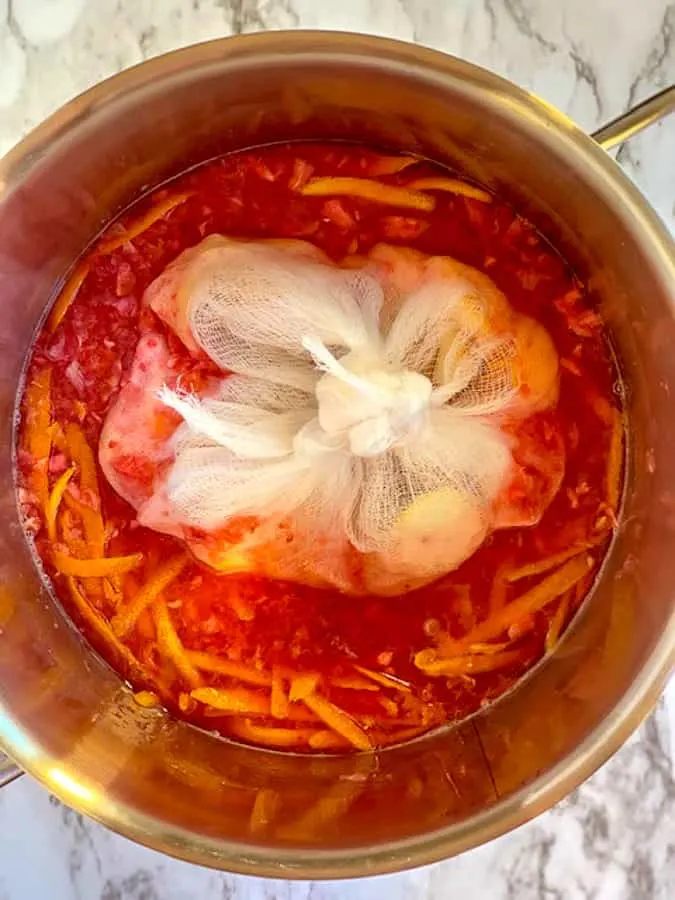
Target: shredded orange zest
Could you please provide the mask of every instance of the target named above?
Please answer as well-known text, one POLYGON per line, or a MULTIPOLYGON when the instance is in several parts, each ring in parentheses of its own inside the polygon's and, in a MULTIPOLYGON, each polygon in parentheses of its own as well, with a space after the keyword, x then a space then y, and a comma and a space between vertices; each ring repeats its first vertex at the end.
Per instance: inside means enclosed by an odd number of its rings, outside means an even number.
POLYGON ((319 799, 309 810, 296 820, 289 823, 278 830, 279 835, 287 839, 315 841, 329 823, 336 824, 362 793, 367 779, 362 782, 348 781, 339 781, 322 793, 319 799))
POLYGON ((73 466, 62 474, 57 480, 49 496, 46 509, 46 521, 49 539, 53 544, 57 539, 57 516, 65 491, 70 480, 75 472, 75 467, 73 466))
POLYGON ((277 719, 284 719, 287 717, 289 708, 289 699, 284 687, 283 679, 277 670, 273 668, 272 679, 270 707, 272 716, 277 719))
POLYGON ((25 405, 26 411, 25 442, 27 451, 33 457, 35 464, 31 472, 30 481, 43 511, 47 502, 49 493, 48 466, 52 440, 51 419, 51 390, 52 370, 44 367, 28 383, 25 390, 25 405))
POLYGON ((66 446, 72 461, 79 467, 79 480, 81 490, 88 493, 92 499, 95 507, 83 503, 79 503, 79 510, 82 517, 86 536, 91 546, 91 556, 102 556, 105 548, 105 530, 101 512, 101 505, 95 457, 80 426, 74 423, 69 423, 66 428, 65 435, 66 446))
POLYGON ((612 512, 616 513, 618 509, 621 489, 621 479, 623 464, 623 452, 624 430, 623 415, 615 408, 612 412, 612 428, 608 456, 606 482, 607 503, 612 512))
POLYGON ((362 691, 375 692, 379 691, 378 685, 367 679, 357 676, 342 676, 340 677, 331 677, 330 682, 331 686, 341 689, 362 691))
POLYGON ((427 211, 433 210, 435 206, 435 199, 427 194, 404 187, 387 184, 374 180, 355 177, 319 177, 311 180, 300 189, 300 193, 307 196, 325 196, 336 195, 357 197, 389 205, 427 211))
POLYGON ((159 698, 157 694, 152 691, 146 690, 141 690, 133 694, 134 701, 140 706, 144 708, 156 708, 159 704, 159 698))
POLYGON ((269 673, 259 671, 251 666, 221 658, 211 654, 197 651, 186 651, 189 661, 196 669, 233 678, 250 684, 267 687, 271 686, 272 678, 269 673))
POLYGON ((177 206, 183 203, 193 195, 189 192, 174 195, 167 198, 150 209, 142 216, 128 225, 124 233, 103 242, 96 250, 96 255, 106 255, 138 237, 177 206))
POLYGON ((89 628, 99 636, 108 646, 112 648, 129 667, 137 672, 141 670, 140 664, 128 648, 118 640, 107 621, 88 602, 80 591, 74 578, 68 576, 67 583, 75 606, 89 628))
POLYGON ((488 608, 490 614, 502 608, 506 604, 507 594, 508 572, 506 564, 502 564, 498 568, 494 576, 488 601, 488 608))
POLYGON ((408 693, 412 691, 411 685, 399 678, 383 673, 372 670, 355 664, 354 667, 360 674, 382 686, 391 688, 408 693))
POLYGON ((479 642, 471 644, 468 649, 468 653, 473 654, 480 654, 487 655, 499 653, 510 646, 511 642, 507 641, 508 642, 492 643, 479 642))
POLYGON ((295 729, 275 726, 273 727, 257 725, 249 720, 250 719, 233 719, 228 729, 232 735, 248 742, 260 744, 265 746, 289 748, 308 745, 312 736, 316 734, 316 729, 312 728, 295 729))
POLYGON ((271 789, 262 789, 257 792, 251 813, 249 823, 249 828, 252 833, 258 833, 265 830, 272 822, 281 806, 281 797, 279 793, 271 789))
MULTIPOLYGON (((320 722, 317 716, 308 709, 300 704, 290 704, 287 721, 295 723, 311 723, 315 725, 320 722)), ((217 718, 228 717, 233 713, 218 708, 206 706, 203 711, 205 716, 211 718, 217 718)), ((257 711, 248 715, 262 716, 266 717, 271 715, 269 704, 261 711, 257 711)), ((227 691, 232 690, 227 687, 227 691)))
POLYGON ((418 736, 426 731, 428 727, 427 725, 419 725, 390 731, 384 730, 373 730, 371 734, 373 741, 379 746, 388 746, 406 741, 418 736))
POLYGON ((547 651, 551 651, 557 644, 563 629, 570 605, 571 593, 567 592, 561 599, 547 630, 545 641, 545 647, 547 651))
POLYGON ((356 748, 362 750, 368 750, 372 749, 371 741, 366 733, 350 716, 337 706, 319 695, 314 693, 304 697, 303 702, 313 712, 331 729, 343 737, 356 748))
POLYGON ((523 650, 513 650, 492 654, 486 654, 466 655, 449 658, 442 658, 430 659, 427 655, 420 660, 422 651, 414 656, 415 665, 428 675, 435 677, 481 673, 500 669, 519 661, 523 660, 523 650))
POLYGON ((291 684, 289 694, 289 699, 293 702, 303 700, 309 695, 314 693, 320 681, 320 675, 313 673, 298 675, 293 675, 291 679, 291 684))
POLYGON ((268 696, 246 688, 219 688, 203 687, 191 690, 191 696, 197 701, 217 710, 227 713, 239 713, 247 715, 257 715, 270 716, 270 701, 268 696))
POLYGON ((589 542, 582 545, 573 547, 567 550, 530 563, 526 564, 519 568, 511 571, 507 574, 506 579, 510 584, 522 579, 542 574, 561 565, 570 559, 584 553, 593 546, 589 542))
POLYGON ((287 719, 294 722, 313 722, 315 723, 320 721, 314 713, 300 703, 290 703, 287 719))
POLYGON ((56 569, 63 575, 79 578, 101 578, 113 575, 123 574, 139 566, 144 558, 142 552, 119 557, 108 557, 81 559, 76 558, 55 548, 52 552, 52 561, 56 569))
POLYGON ((398 156, 380 156, 376 159, 368 164, 368 174, 373 176, 392 175, 396 174, 420 162, 418 158, 414 157, 398 156))
POLYGON ((98 482, 95 457, 81 428, 76 423, 70 423, 66 426, 65 433, 66 446, 73 461, 79 466, 81 487, 92 491, 98 496, 98 482))
POLYGON ((446 192, 464 196, 485 203, 491 203, 493 198, 491 194, 484 190, 469 184, 459 179, 438 177, 430 177, 426 178, 421 178, 410 182, 407 186, 415 190, 434 190, 446 192))
POLYGON ((122 637, 132 629, 142 612, 156 600, 169 585, 173 581, 177 578, 187 563, 189 558, 188 554, 180 554, 167 562, 156 570, 137 595, 112 620, 112 627, 117 634, 122 637))
POLYGON ((342 749, 349 746, 349 742, 342 736, 331 730, 323 729, 313 733, 308 742, 311 749, 319 750, 342 749))
POLYGON ((469 586, 465 584, 455 586, 455 603, 458 619, 463 629, 468 632, 475 626, 475 610, 473 605, 469 586))
POLYGON ((75 269, 66 282, 50 313, 47 323, 47 330, 53 334, 61 323, 66 314, 76 298, 83 283, 89 273, 90 267, 89 262, 81 262, 75 269))
POLYGON ((508 630, 509 626, 538 611, 556 598, 565 593, 586 575, 592 569, 594 562, 592 555, 581 554, 572 558, 560 568, 518 598, 509 603, 478 626, 468 635, 459 642, 460 645, 472 644, 493 639, 508 630))
POLYGON ((173 624, 165 601, 160 599, 153 607, 154 617, 157 630, 157 638, 160 650, 166 657, 171 660, 180 674, 191 687, 199 687, 202 683, 202 679, 197 670, 190 661, 173 624))

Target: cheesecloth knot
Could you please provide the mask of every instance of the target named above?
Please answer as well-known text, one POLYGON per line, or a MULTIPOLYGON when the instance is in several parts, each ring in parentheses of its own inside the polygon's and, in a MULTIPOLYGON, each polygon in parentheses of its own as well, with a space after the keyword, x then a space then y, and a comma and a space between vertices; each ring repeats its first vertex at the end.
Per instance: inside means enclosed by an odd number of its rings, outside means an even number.
POLYGON ((315 388, 318 422, 333 448, 340 445, 355 456, 365 458, 373 457, 385 452, 400 442, 423 432, 428 422, 433 392, 431 380, 416 371, 392 368, 382 355, 353 351, 338 360, 319 338, 306 336, 302 341, 303 346, 311 355, 319 370, 324 373, 319 379, 315 388))

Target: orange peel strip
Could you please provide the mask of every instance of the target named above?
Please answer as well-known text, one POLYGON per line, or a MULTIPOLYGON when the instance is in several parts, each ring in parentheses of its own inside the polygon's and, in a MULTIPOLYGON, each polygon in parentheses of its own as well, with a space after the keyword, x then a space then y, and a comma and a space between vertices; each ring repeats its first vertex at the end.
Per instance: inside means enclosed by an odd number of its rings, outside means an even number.
POLYGON ((193 667, 199 670, 228 677, 258 686, 271 687, 272 679, 270 673, 259 671, 251 666, 221 658, 212 654, 196 651, 186 651, 188 659, 193 667))
POLYGON ((523 650, 514 650, 492 654, 483 654, 459 656, 445 659, 441 658, 432 659, 428 657, 420 658, 421 654, 417 653, 414 660, 416 666, 426 674, 433 677, 445 676, 446 677, 467 674, 468 675, 496 670, 523 660, 523 650))
POLYGON ((273 669, 272 676, 270 707, 272 716, 277 719, 286 719, 289 709, 289 699, 285 689, 282 677, 276 669, 273 669))
MULTIPOLYGON (((307 708, 300 704, 290 704, 287 722, 298 723, 311 723, 315 726, 319 724, 321 720, 307 708)), ((233 711, 221 710, 214 707, 205 706, 203 713, 206 717, 213 718, 231 717, 233 711)), ((248 715, 262 716, 266 718, 272 715, 268 705, 261 711, 257 711, 248 715)))
POLYGON ((332 730, 344 738, 358 750, 372 750, 372 744, 367 734, 350 716, 337 706, 319 695, 314 693, 303 698, 304 704, 313 712, 332 730))
POLYGON ((183 203, 193 195, 189 192, 170 196, 154 206, 143 215, 129 224, 124 233, 114 237, 100 244, 96 251, 96 255, 107 255, 127 243, 138 237, 177 206, 183 203))
POLYGON ((287 719, 293 722, 311 722, 315 723, 320 722, 320 719, 309 709, 300 703, 290 703, 287 719))
POLYGON ((304 699, 315 692, 320 680, 320 676, 314 672, 292 676, 289 694, 289 699, 293 702, 304 699))
POLYGON ((199 673, 190 661, 171 619, 165 600, 159 600, 154 606, 153 610, 159 647, 166 657, 170 659, 180 674, 191 687, 196 688, 202 684, 202 679, 199 673))
POLYGON ((571 596, 571 592, 567 592, 561 599, 548 628, 545 639, 545 649, 550 652, 557 645, 564 627, 570 606, 571 596))
POLYGON ((65 431, 66 447, 71 459, 79 468, 79 480, 81 490, 88 492, 94 499, 96 509, 84 503, 79 503, 79 511, 82 518, 86 537, 91 546, 92 556, 102 556, 105 548, 105 529, 101 512, 101 505, 95 456, 81 428, 76 423, 69 423, 65 431))
POLYGON ((192 698, 205 705, 228 714, 259 715, 270 716, 270 700, 268 696, 246 688, 226 688, 200 687, 191 691, 192 698))
POLYGON ((567 550, 524 565, 507 573, 506 578, 507 582, 512 583, 522 579, 546 573, 552 569, 561 565, 571 559, 584 553, 592 547, 592 544, 588 543, 582 545, 573 547, 567 550))
POLYGON ((377 746, 387 746, 409 740, 422 734, 429 730, 434 726, 420 725, 390 731, 384 730, 374 730, 370 733, 374 744, 377 746))
POLYGON ((121 637, 125 636, 133 627, 144 609, 151 605, 174 580, 179 576, 189 559, 188 554, 180 554, 158 568, 134 598, 112 620, 113 631, 121 637))
POLYGON ((491 643, 479 642, 471 644, 468 649, 468 653, 471 654, 489 655, 499 653, 507 649, 511 644, 510 640, 506 642, 496 643, 491 643))
POLYGON ((412 166, 421 162, 420 158, 404 156, 387 156, 381 155, 367 165, 368 174, 373 176, 392 175, 396 174, 412 166))
POLYGON ((485 203, 491 203, 493 198, 490 193, 467 183, 459 179, 447 177, 428 177, 414 180, 407 185, 408 188, 421 191, 430 190, 441 191, 463 196, 485 203))
POLYGON ((427 194, 404 187, 387 184, 374 180, 355 177, 319 177, 311 180, 300 189, 300 193, 306 196, 351 196, 373 201, 388 205, 427 211, 433 210, 435 206, 435 199, 427 194))
POLYGON ((407 693, 411 693, 412 689, 411 685, 399 678, 383 673, 372 670, 355 664, 353 668, 365 677, 382 686, 395 689, 407 693))
POLYGON ((53 543, 57 541, 57 516, 65 492, 69 482, 76 470, 74 465, 61 475, 57 480, 49 496, 45 514, 49 540, 53 543))
POLYGON ((276 726, 268 726, 258 725, 245 718, 232 720, 228 730, 232 735, 248 742, 270 747, 287 748, 302 746, 308 746, 311 737, 317 733, 316 728, 292 728, 276 726))
POLYGON ((111 647, 128 666, 133 670, 144 675, 140 664, 128 647, 121 643, 106 620, 92 607, 80 591, 74 578, 68 576, 67 583, 74 605, 85 622, 91 629, 95 633, 104 641, 107 646, 111 647))
POLYGON ((615 408, 612 412, 612 427, 608 455, 606 479, 606 493, 608 506, 615 514, 618 509, 621 491, 621 480, 623 464, 624 430, 623 415, 615 408))
POLYGON ((29 479, 43 511, 49 496, 48 464, 52 441, 51 416, 51 390, 52 372, 51 368, 45 368, 38 371, 26 386, 24 400, 26 412, 25 437, 26 451, 33 457, 35 464, 29 479))
POLYGON ((330 678, 330 685, 338 689, 375 692, 379 692, 379 686, 371 680, 363 677, 355 676, 339 676, 330 678))
POLYGON ((257 792, 253 805, 249 821, 249 828, 252 833, 259 833, 266 830, 276 816, 281 806, 281 796, 277 791, 270 789, 262 789, 257 792))
POLYGON ((286 839, 303 840, 315 842, 320 840, 322 833, 327 826, 334 826, 354 803, 363 792, 365 786, 365 782, 339 781, 325 790, 315 804, 306 811, 302 816, 278 829, 279 835, 286 839))
POLYGON ((79 578, 99 578, 123 574, 139 566, 143 560, 143 553, 138 553, 117 557, 107 557, 79 559, 54 548, 51 558, 56 569, 63 575, 79 578))
POLYGON ((550 602, 568 591, 590 572, 594 564, 594 558, 586 553, 577 555, 518 598, 512 601, 485 620, 454 646, 461 653, 462 649, 473 644, 494 639, 506 631, 514 623, 539 611, 550 602))
POLYGON ((509 573, 506 564, 503 564, 498 567, 493 579, 488 600, 488 609, 490 613, 495 612, 500 609, 506 604, 507 596, 508 582, 507 577, 509 573))
POLYGON ((342 749, 349 747, 349 743, 344 737, 332 730, 324 729, 314 731, 308 742, 310 747, 315 750, 335 750, 342 749))
POLYGON ((89 263, 83 261, 77 265, 75 269, 67 280, 56 301, 50 313, 47 323, 47 330, 53 334, 61 323, 66 314, 75 300, 84 281, 89 273, 90 269, 89 263))

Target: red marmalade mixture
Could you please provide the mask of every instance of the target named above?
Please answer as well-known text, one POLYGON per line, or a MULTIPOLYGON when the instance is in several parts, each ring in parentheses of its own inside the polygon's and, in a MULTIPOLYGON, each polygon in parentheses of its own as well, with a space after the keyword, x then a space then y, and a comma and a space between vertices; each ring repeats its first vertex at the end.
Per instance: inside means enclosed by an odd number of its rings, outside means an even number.
MULTIPOLYGON (((602 325, 581 284, 533 227, 502 200, 420 159, 385 155, 361 146, 299 143, 232 154, 189 172, 137 203, 99 238, 70 276, 36 341, 22 399, 18 449, 19 497, 26 529, 62 602, 92 643, 133 686, 139 705, 167 707, 176 716, 246 742, 296 750, 343 750, 380 748, 469 715, 506 691, 555 644, 590 588, 612 534, 619 500, 623 450, 623 422, 612 391, 617 378, 602 325), (384 241, 458 259, 488 274, 516 309, 537 319, 553 338, 560 358, 561 386, 557 408, 528 419, 539 436, 554 424, 564 437, 566 456, 563 484, 537 527, 496 530, 463 566, 430 586, 400 597, 353 597, 248 575, 219 575, 193 560, 179 541, 140 527, 133 511, 108 485, 97 463, 99 437, 107 411, 127 377, 139 336, 149 329, 166 335, 183 388, 199 384, 215 370, 209 361, 196 360, 142 302, 144 290, 180 252, 214 233, 244 237, 283 237, 308 239, 336 260, 384 241)), ((130 474, 142 479, 138 458, 129 457, 130 474)))

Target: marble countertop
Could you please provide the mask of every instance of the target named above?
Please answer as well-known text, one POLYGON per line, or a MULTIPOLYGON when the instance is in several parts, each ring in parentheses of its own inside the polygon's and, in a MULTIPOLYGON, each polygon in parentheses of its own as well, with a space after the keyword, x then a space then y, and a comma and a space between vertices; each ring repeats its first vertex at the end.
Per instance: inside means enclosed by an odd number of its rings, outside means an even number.
MULTIPOLYGON (((364 31, 418 41, 484 65, 539 93, 589 130, 675 80, 675 4, 666 0, 439 0, 155 0, 0 0, 0 155, 10 148, 25 132, 69 98, 100 79, 158 53, 217 36, 268 28, 317 27, 364 31)), ((574 794, 535 821, 490 844, 442 864, 399 875, 339 883, 283 883, 221 874, 181 863, 131 843, 67 809, 27 777, 0 792, 0 900, 190 900, 197 897, 230 900, 432 900, 470 896, 476 900, 665 900, 675 897, 675 685, 672 681, 657 710, 620 752, 574 794)), ((667 222, 675 230, 675 116, 639 136, 619 150, 619 159, 667 222)))

